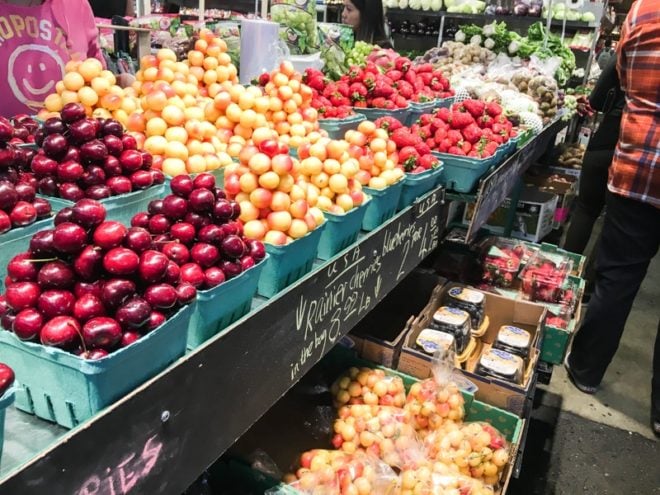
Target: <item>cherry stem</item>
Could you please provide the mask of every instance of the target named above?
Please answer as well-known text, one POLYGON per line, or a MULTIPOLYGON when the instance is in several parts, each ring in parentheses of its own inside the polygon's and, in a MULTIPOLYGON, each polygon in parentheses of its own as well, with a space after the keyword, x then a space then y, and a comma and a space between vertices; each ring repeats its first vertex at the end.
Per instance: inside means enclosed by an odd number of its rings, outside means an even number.
POLYGON ((83 349, 83 355, 86 355, 88 351, 87 350, 83 335, 82 334, 81 330, 80 330, 74 325, 73 325, 81 340, 81 344, 83 349))
POLYGON ((56 258, 37 259, 27 259, 23 261, 34 262, 46 262, 57 261, 60 259, 55 257, 56 258))

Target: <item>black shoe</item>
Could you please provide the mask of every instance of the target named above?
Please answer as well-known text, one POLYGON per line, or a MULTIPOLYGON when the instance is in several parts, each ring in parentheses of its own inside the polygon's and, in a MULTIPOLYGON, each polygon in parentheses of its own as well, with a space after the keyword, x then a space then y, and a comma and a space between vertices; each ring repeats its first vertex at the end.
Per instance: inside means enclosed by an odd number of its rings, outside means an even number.
POLYGON ((656 420, 652 419, 651 422, 651 427, 654 434, 657 438, 660 438, 660 420, 656 420))
POLYGON ((564 361, 564 365, 566 369, 568 377, 572 383, 577 389, 586 394, 592 395, 596 393, 599 387, 595 386, 591 386, 584 384, 580 383, 576 378, 569 364, 570 353, 568 353, 564 361))

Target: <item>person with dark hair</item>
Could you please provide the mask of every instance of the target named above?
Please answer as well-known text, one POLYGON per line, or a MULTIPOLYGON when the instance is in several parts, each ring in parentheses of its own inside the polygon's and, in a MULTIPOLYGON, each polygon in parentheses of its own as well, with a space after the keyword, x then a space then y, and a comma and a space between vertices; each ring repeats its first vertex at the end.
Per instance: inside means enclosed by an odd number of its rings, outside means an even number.
POLYGON ((384 10, 381 0, 344 0, 344 7, 342 13, 342 23, 352 26, 355 36, 355 41, 363 41, 371 44, 375 44, 383 48, 392 48, 393 44, 386 31, 384 10))
POLYGON ((613 158, 619 134, 622 112, 625 102, 625 96, 620 87, 619 79, 616 70, 616 56, 612 56, 605 67, 589 97, 589 104, 595 110, 604 114, 601 123, 589 142, 583 161, 580 177, 579 192, 576 202, 576 207, 571 216, 571 220, 563 247, 568 251, 582 254, 588 244, 594 224, 604 208, 607 189, 608 170, 613 158))
MULTIPOLYGON (((571 381, 581 391, 588 394, 596 393, 608 367, 616 352, 635 298, 651 261, 657 255, 660 244, 660 96, 657 80, 660 76, 660 17, 659 0, 637 0, 632 6, 621 29, 621 38, 617 48, 617 70, 625 98, 619 139, 609 173, 606 214, 598 250, 595 286, 584 321, 574 337, 570 351, 565 360, 566 370, 571 381)), ((660 438, 660 322, 657 329, 647 327, 648 337, 656 331, 651 386, 651 426, 654 434, 660 438)))
POLYGON ((134 0, 89 0, 90 6, 91 6, 95 17, 106 18, 111 19, 114 15, 123 16, 134 16, 135 13, 134 8, 134 0))
POLYGON ((597 63, 601 70, 604 70, 607 65, 609 61, 614 55, 614 51, 612 48, 612 42, 611 38, 606 38, 604 43, 603 48, 600 52, 597 57, 597 63))

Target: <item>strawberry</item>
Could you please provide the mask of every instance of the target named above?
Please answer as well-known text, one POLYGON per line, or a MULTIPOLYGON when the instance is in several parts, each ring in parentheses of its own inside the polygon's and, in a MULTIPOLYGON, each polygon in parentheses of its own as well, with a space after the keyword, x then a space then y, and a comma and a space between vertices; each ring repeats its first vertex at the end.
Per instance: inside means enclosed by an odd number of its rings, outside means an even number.
POLYGON ((403 126, 400 121, 390 116, 386 116, 379 118, 376 122, 376 126, 387 130, 391 133, 398 129, 402 128, 403 126))
POLYGON ((432 73, 433 71, 433 65, 430 63, 423 63, 425 64, 420 64, 414 67, 418 74, 419 73, 432 73))
POLYGON ((409 171, 413 169, 416 165, 417 161, 420 157, 416 149, 412 146, 407 146, 399 151, 399 162, 403 167, 405 171, 409 171))
POLYGON ((436 142, 434 138, 433 137, 429 137, 425 142, 429 149, 431 150, 435 148, 436 144, 436 142))
POLYGON ((435 143, 438 144, 447 137, 447 130, 444 128, 440 128, 435 131, 434 136, 435 143))
POLYGON ((391 79, 393 81, 398 81, 403 78, 403 74, 401 71, 397 70, 389 70, 385 75, 391 79))
POLYGON ((395 60, 395 69, 399 71, 404 73, 408 72, 411 67, 411 60, 406 57, 400 57, 395 60))
POLYGON ((420 165, 417 166, 408 172, 409 173, 413 175, 421 173, 426 171, 427 169, 420 165))
POLYGON ((473 144, 480 140, 482 134, 482 130, 474 122, 463 129, 462 132, 464 139, 469 143, 473 144))
POLYGON ((420 166, 427 170, 438 167, 439 160, 436 157, 429 153, 430 154, 423 154, 420 158, 418 162, 419 166, 420 166))
POLYGON ((460 111, 452 111, 450 118, 450 124, 453 129, 462 129, 473 123, 474 123, 474 119, 469 113, 465 113, 460 111))
POLYGON ((465 108, 470 114, 475 119, 477 119, 483 115, 486 106, 484 102, 477 100, 468 99, 463 102, 465 108))
POLYGON ((502 107, 498 104, 495 102, 489 102, 485 107, 485 111, 487 112, 489 116, 494 117, 496 117, 502 114, 502 107))
POLYGON ((405 73, 404 80, 414 86, 416 81, 416 75, 415 70, 411 69, 406 72, 405 73))
POLYGON ((395 103, 398 108, 406 108, 408 105, 408 101, 403 96, 399 95, 398 94, 395 98, 395 103))
POLYGON ((449 109, 444 107, 439 109, 436 112, 436 116, 441 120, 447 123, 448 123, 450 119, 451 113, 449 109))
POLYGON ((371 89, 375 86, 376 82, 376 77, 374 74, 370 73, 365 73, 362 83, 369 89, 371 89))
POLYGON ((414 146, 420 156, 428 155, 432 152, 431 151, 430 147, 424 142, 420 141, 414 146))
POLYGON ((466 154, 471 151, 472 147, 471 143, 470 143, 466 141, 462 141, 458 143, 460 148, 463 152, 465 154, 466 154))
POLYGON ((360 101, 366 98, 368 92, 366 87, 361 82, 355 82, 350 85, 349 90, 350 98, 354 101, 360 101))
POLYGON ((364 73, 363 69, 358 66, 351 66, 348 75, 350 82, 361 82, 364 78, 364 73))
POLYGON ((454 129, 450 129, 447 133, 447 139, 449 139, 453 146, 459 142, 463 139, 462 135, 460 131, 454 129))
POLYGON ((350 87, 348 83, 344 81, 340 81, 336 83, 337 91, 340 95, 347 98, 349 96, 350 92, 350 87))
POLYGON ((426 139, 432 136, 433 134, 432 130, 430 125, 426 125, 424 126, 420 126, 418 132, 418 134, 422 139, 426 139))
POLYGON ((438 147, 438 151, 446 153, 453 145, 451 141, 449 139, 445 138, 439 143, 438 147))
POLYGON ((363 100, 358 100, 360 101, 355 101, 353 106, 357 108, 367 108, 367 102, 363 100))
POLYGON ((419 142, 420 138, 412 133, 408 128, 402 127, 397 129, 390 134, 390 139, 396 143, 397 149, 402 149, 406 147, 415 147, 418 142, 419 142))
POLYGON ((386 100, 384 105, 383 108, 390 110, 394 110, 396 107, 396 103, 391 100, 386 100))
POLYGON ((422 126, 432 125, 433 119, 434 121, 434 116, 431 114, 422 114, 420 117, 419 121, 422 126))
POLYGON ((446 151, 450 154, 462 156, 465 156, 465 152, 460 148, 456 146, 452 146, 446 151))
POLYGON ((389 98, 394 93, 394 89, 383 80, 381 79, 376 81, 372 91, 375 97, 380 97, 389 98))
POLYGON ((486 114, 478 119, 477 118, 477 123, 482 129, 491 128, 494 122, 493 118, 490 115, 486 114))
POLYGON ((383 97, 377 97, 372 100, 371 105, 374 108, 385 108, 385 104, 387 100, 383 97))

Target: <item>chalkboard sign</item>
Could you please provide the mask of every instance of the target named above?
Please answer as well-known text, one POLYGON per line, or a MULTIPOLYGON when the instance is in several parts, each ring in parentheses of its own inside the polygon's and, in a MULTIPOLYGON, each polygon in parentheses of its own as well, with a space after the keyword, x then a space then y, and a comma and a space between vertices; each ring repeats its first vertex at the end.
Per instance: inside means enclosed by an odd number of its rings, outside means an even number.
MULTIPOLYGON (((557 120, 545 128, 537 137, 531 140, 523 147, 506 160, 491 173, 480 181, 475 207, 470 224, 467 231, 465 243, 471 243, 479 230, 486 222, 490 216, 507 197, 516 183, 517 178, 522 176, 532 163, 542 155, 551 140, 561 128, 565 126, 564 122, 557 120)), ((511 207, 516 208, 512 203, 511 207)))
POLYGON ((322 265, 287 291, 263 304, 259 309, 233 325, 228 331, 192 352, 124 399, 77 429, 57 445, 0 483, 0 495, 34 495, 52 492, 54 486, 58 495, 181 494, 202 471, 223 453, 414 268, 437 247, 446 213, 442 190, 433 191, 334 259, 322 265))

